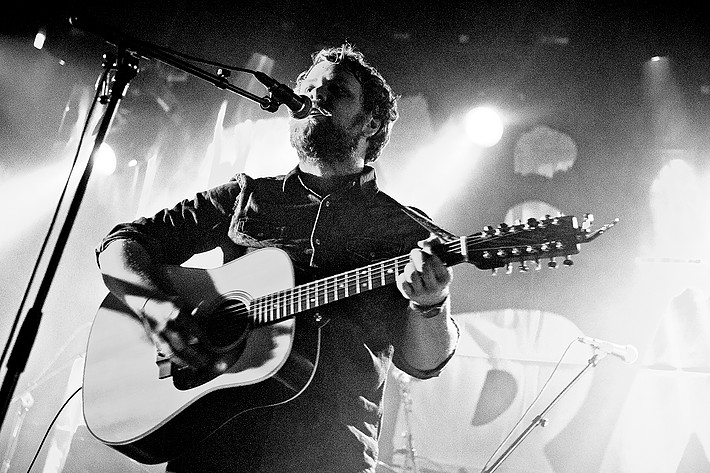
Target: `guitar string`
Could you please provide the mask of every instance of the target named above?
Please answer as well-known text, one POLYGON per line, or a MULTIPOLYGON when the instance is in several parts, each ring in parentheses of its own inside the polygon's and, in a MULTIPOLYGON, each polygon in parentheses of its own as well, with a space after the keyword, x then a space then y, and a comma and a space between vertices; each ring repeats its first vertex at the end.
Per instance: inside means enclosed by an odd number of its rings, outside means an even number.
MULTIPOLYGON (((391 275, 408 259, 408 255, 376 263, 361 268, 307 283, 303 285, 259 297, 253 300, 249 307, 243 304, 234 312, 238 316, 248 316, 253 313, 255 321, 264 324, 277 321, 301 311, 316 308, 325 303, 338 301, 339 289, 348 297, 368 290, 385 286, 393 282, 391 275), (372 276, 373 270, 380 273, 380 281, 372 276), (327 299, 330 293, 335 294, 331 301, 327 299), (293 310, 297 305, 299 310, 293 310)), ((491 243, 503 238, 509 238, 514 232, 487 235, 483 232, 465 237, 467 252, 475 250, 482 251, 493 248, 475 248, 482 242, 491 243)), ((441 245, 448 251, 455 250, 461 252, 463 240, 454 240, 441 245)), ((499 245, 496 245, 495 249, 505 249, 499 245)), ((504 248, 514 247, 517 245, 508 245, 504 248)), ((536 258, 542 255, 535 255, 536 258)))
MULTIPOLYGON (((270 294, 254 299, 249 307, 239 311, 239 315, 247 315, 251 312, 256 312, 256 319, 262 323, 274 322, 304 310, 303 305, 308 310, 315 308, 325 303, 338 301, 338 287, 350 297, 352 288, 355 295, 361 293, 363 288, 371 289, 379 288, 394 281, 390 281, 376 286, 371 283, 378 278, 373 279, 371 274, 374 269, 383 273, 380 279, 385 278, 409 257, 401 256, 396 258, 319 280, 310 282, 303 285, 270 294), (299 311, 289 311, 289 306, 299 305, 299 311), (336 297, 329 301, 326 294, 334 292, 336 297), (360 283, 360 278, 366 276, 368 283, 360 283), (304 293, 308 295, 315 293, 313 297, 304 298, 304 293), (312 303, 314 307, 307 307, 312 303), (324 302, 320 303, 321 297, 324 302)), ((502 238, 509 238, 512 233, 502 233, 498 235, 485 235, 481 233, 466 237, 466 244, 467 250, 486 251, 487 248, 476 248, 477 244, 481 242, 491 243, 502 238)), ((443 245, 449 252, 458 245, 460 251, 462 240, 450 241, 443 245)), ((497 244, 494 249, 505 249, 497 244)), ((508 245, 504 248, 514 247, 517 245, 508 245)))
MULTIPOLYGON (((260 297, 254 300, 252 306, 260 308, 264 305, 272 306, 273 304, 291 300, 295 297, 302 298, 303 294, 294 295, 294 291, 310 293, 315 291, 316 295, 311 300, 317 300, 320 293, 333 291, 347 283, 347 289, 354 288, 358 294, 360 289, 359 278, 364 275, 368 275, 369 284, 361 284, 370 290, 371 282, 377 279, 371 277, 372 270, 383 272, 387 274, 396 269, 409 256, 401 256, 393 259, 388 260, 319 280, 310 282, 300 286, 260 297), (382 268, 376 269, 379 264, 382 268)), ((467 251, 475 250, 484 251, 488 248, 476 248, 476 244, 482 241, 493 242, 499 239, 509 237, 511 233, 502 233, 498 235, 481 235, 476 234, 466 237, 467 251)), ((461 239, 443 244, 449 252, 457 246, 461 249, 461 239)), ((496 245, 495 249, 502 249, 517 246, 511 245, 504 247, 496 245)), ((387 276, 383 275, 380 279, 387 276)))
MULTIPOLYGON (((364 287, 368 290, 389 284, 394 281, 387 281, 382 285, 378 279, 388 280, 388 276, 407 260, 409 256, 401 256, 393 259, 377 263, 361 268, 307 283, 303 285, 259 297, 253 300, 248 309, 245 305, 237 311, 237 315, 248 315, 252 312, 256 313, 257 321, 263 323, 275 322, 293 314, 289 307, 299 306, 298 312, 302 311, 305 305, 307 310, 320 306, 324 303, 338 301, 339 290, 348 296, 361 293, 364 287), (382 274, 379 278, 372 278, 373 270, 382 274), (334 292, 335 296, 329 301, 327 295, 334 292), (304 297, 312 293, 316 294, 312 297, 304 297), (361 282, 361 278, 365 278, 365 282, 361 282)), ((466 245, 468 252, 474 249, 485 252, 486 248, 476 248, 477 244, 483 241, 490 243, 502 238, 509 237, 509 233, 497 235, 490 235, 476 234, 466 237, 466 245)), ((447 251, 461 248, 461 239, 443 244, 447 251)), ((503 249, 499 245, 496 249, 503 249)))

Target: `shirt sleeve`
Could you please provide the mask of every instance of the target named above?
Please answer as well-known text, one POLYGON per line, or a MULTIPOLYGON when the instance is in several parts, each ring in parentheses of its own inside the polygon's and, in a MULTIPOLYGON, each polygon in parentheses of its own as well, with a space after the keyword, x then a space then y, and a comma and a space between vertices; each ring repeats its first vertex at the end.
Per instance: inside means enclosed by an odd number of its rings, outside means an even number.
POLYGON ((136 241, 144 247, 154 261, 161 264, 180 264, 196 254, 210 250, 222 244, 227 237, 229 224, 241 187, 242 175, 237 175, 227 183, 199 193, 191 199, 185 199, 173 207, 164 209, 149 217, 142 217, 132 222, 118 224, 106 235, 95 250, 97 259, 101 252, 114 240, 125 239, 136 241))
MULTIPOLYGON (((405 358, 401 355, 401 351, 395 349, 393 358, 393 362, 396 367, 405 373, 413 377, 420 379, 429 379, 438 376, 449 362, 454 355, 456 350, 454 349, 443 362, 433 369, 429 370, 421 370, 414 367, 407 362, 405 358)), ((460 336, 460 330, 454 319, 452 319, 457 332, 457 340, 460 336)))

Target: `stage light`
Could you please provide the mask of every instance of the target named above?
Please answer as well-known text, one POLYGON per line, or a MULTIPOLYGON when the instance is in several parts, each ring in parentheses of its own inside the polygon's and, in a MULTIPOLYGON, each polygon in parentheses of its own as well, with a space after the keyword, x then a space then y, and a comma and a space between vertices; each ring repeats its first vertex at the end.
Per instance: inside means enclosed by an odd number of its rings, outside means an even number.
POLYGON ((116 168, 116 155, 112 148, 106 143, 102 143, 100 146, 95 158, 95 169, 97 173, 108 176, 114 172, 116 168))
POLYGON ((41 50, 43 47, 44 43, 46 39, 46 33, 44 29, 45 28, 40 28, 35 37, 34 42, 33 44, 36 49, 41 50))
POLYGON ((474 108, 467 113, 465 117, 465 127, 468 137, 476 144, 483 147, 491 147, 498 143, 503 133, 504 126, 499 114, 492 108, 482 106, 474 108))

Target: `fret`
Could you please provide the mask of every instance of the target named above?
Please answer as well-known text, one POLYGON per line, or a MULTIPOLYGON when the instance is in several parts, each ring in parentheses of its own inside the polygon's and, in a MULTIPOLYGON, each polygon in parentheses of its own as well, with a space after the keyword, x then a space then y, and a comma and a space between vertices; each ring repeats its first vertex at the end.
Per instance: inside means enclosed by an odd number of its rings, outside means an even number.
POLYGON ((382 287, 386 285, 385 268, 386 261, 379 264, 381 265, 380 266, 379 272, 380 276, 380 287, 382 287))
POLYGON ((278 320, 283 319, 286 315, 286 305, 285 294, 286 293, 282 292, 278 294, 277 294, 276 298, 278 302, 277 303, 277 316, 276 320, 278 320))
POLYGON ((396 278, 396 261, 393 261, 391 266, 383 273, 383 278, 386 280, 385 284, 394 282, 396 278))
POLYGON ((272 322, 276 320, 276 313, 277 307, 275 303, 275 295, 271 294, 269 298, 269 308, 270 306, 268 321, 272 322))
POLYGON ((263 319, 264 323, 268 323, 270 318, 271 302, 271 296, 270 294, 264 297, 264 310, 263 319))
POLYGON ((321 282, 319 289, 318 287, 318 305, 328 304, 328 280, 326 279, 321 282))
POLYGON ((299 313, 303 311, 303 298, 302 291, 303 293, 302 286, 301 288, 300 286, 296 288, 298 292, 298 298, 297 296, 298 304, 298 311, 299 313))
POLYGON ((339 278, 342 277, 338 275, 333 278, 333 300, 338 301, 336 300, 340 300, 340 283, 339 278))
POLYGON ((363 292, 365 291, 368 284, 368 282, 364 276, 367 276, 369 273, 365 270, 364 269, 361 273, 361 276, 363 276, 364 281, 361 281, 361 286, 360 291, 363 292))
POLYGON ((357 293, 357 280, 356 273, 350 270, 347 274, 347 278, 346 287, 347 293, 349 296, 357 293), (353 287, 353 283, 354 281, 355 285, 353 287))
POLYGON ((372 290, 373 286, 372 285, 372 272, 371 268, 368 268, 367 272, 368 286, 368 290, 372 290))
POLYGON ((318 307, 318 281, 316 281, 312 283, 313 287, 310 288, 308 296, 308 303, 309 309, 318 307))
POLYGON ((394 275, 396 279, 396 274, 397 274, 401 273, 404 269, 405 264, 406 265, 404 258, 397 258, 395 261, 395 271, 394 275))
POLYGON ((257 325, 258 325, 260 321, 259 308, 259 298, 252 300, 251 303, 249 307, 249 311, 256 326, 257 325))
POLYGON ((290 305, 290 315, 292 315, 296 313, 295 303, 296 299, 295 294, 295 290, 293 289, 289 291, 290 305))
POLYGON ((310 310, 312 301, 310 294, 310 287, 307 291, 306 289, 305 299, 306 305, 306 310, 310 310))

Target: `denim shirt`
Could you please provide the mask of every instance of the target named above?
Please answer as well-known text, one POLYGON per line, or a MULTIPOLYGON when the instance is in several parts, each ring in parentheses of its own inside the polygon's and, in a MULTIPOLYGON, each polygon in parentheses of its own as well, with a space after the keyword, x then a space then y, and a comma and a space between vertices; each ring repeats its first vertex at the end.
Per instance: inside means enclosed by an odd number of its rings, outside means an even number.
MULTIPOLYGON (((296 285, 406 254, 429 233, 403 212, 397 204, 378 189, 373 168, 367 166, 362 173, 336 192, 321 197, 305 186, 297 168, 283 176, 255 179, 240 173, 227 183, 199 194, 153 216, 116 226, 99 245, 98 253, 115 239, 134 239, 143 245, 157 264, 181 264, 195 254, 220 247, 227 262, 258 248, 277 247, 287 252, 293 262, 296 285)), ((205 471, 374 472, 377 462, 377 445, 382 415, 384 387, 391 361, 406 374, 422 379, 437 376, 446 362, 435 370, 421 371, 409 365, 398 353, 399 336, 408 303, 393 284, 323 307, 320 313, 330 320, 321 330, 321 355, 313 380, 299 397, 282 405, 249 413, 248 422, 255 427, 246 435, 226 425, 210 438, 209 443, 172 462, 168 471, 205 471)))

